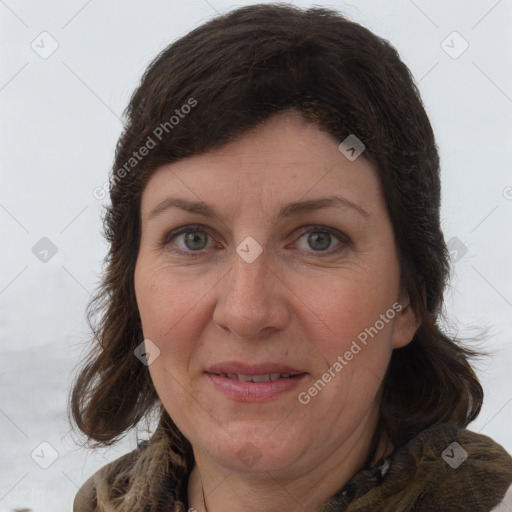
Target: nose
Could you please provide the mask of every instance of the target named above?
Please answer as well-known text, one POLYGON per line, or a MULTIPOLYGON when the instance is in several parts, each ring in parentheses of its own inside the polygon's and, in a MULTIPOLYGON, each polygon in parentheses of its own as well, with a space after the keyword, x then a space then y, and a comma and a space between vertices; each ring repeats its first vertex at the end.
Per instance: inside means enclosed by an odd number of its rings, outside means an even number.
POLYGON ((213 321, 220 327, 242 340, 249 340, 267 337, 272 332, 281 330, 288 324, 290 314, 287 296, 288 288, 278 276, 278 272, 271 268, 264 251, 255 261, 249 263, 240 257, 236 252, 233 256, 233 263, 231 269, 219 284, 219 296, 214 310, 213 321))

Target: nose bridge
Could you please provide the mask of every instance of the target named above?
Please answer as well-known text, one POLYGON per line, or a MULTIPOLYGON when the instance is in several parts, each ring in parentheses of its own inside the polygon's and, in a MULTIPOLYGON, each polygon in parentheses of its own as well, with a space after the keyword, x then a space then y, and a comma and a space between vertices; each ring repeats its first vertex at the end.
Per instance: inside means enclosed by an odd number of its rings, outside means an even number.
POLYGON ((239 235, 243 237, 235 248, 231 262, 232 268, 228 275, 229 286, 227 287, 230 293, 234 293, 239 299, 251 301, 263 300, 262 296, 266 294, 265 283, 272 274, 268 268, 271 263, 268 252, 264 247, 265 243, 264 238, 265 234, 260 232, 261 226, 252 225, 252 231, 258 231, 255 235, 259 240, 248 234, 247 227, 247 223, 239 219, 242 227, 239 235))
POLYGON ((275 278, 268 268, 268 259, 265 254, 260 254, 254 261, 246 260, 237 253, 233 257, 232 268, 227 277, 227 284, 224 299, 231 302, 230 307, 240 309, 240 315, 256 309, 261 313, 272 292, 272 285, 270 281, 275 278))
MULTIPOLYGON (((253 260, 244 258, 244 253, 239 254, 240 249, 247 249, 241 243, 232 259, 232 266, 225 278, 215 310, 214 321, 219 325, 240 337, 249 338, 257 335, 260 331, 269 327, 279 328, 283 325, 283 300, 280 282, 269 268, 269 260, 263 252, 253 260)), ((249 242, 249 254, 252 249, 249 242)))

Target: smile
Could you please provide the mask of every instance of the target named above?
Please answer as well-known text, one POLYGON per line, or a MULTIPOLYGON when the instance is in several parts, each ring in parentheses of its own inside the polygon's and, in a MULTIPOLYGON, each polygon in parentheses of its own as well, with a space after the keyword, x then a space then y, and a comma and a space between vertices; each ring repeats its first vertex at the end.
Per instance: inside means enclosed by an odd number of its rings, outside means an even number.
POLYGON ((228 378, 232 380, 236 380, 246 382, 251 382, 255 383, 260 382, 274 381, 281 378, 291 378, 292 376, 288 373, 271 373, 256 375, 249 375, 233 373, 222 373, 220 374, 215 374, 223 377, 228 378))
POLYGON ((292 375, 288 373, 283 373, 274 372, 270 373, 251 375, 235 373, 205 373, 215 391, 219 392, 225 397, 240 402, 261 402, 286 396, 286 394, 296 390, 297 386, 309 375, 305 372, 292 375))

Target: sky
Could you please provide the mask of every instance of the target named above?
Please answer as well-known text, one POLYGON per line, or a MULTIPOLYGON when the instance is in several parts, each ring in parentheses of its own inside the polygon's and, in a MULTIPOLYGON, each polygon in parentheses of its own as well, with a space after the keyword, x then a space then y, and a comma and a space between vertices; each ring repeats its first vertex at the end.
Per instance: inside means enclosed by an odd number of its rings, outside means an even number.
MULTIPOLYGON (((190 0, 186 2, 73 0, 66 2, 0 0, 0 173, 0 221, 2 240, 0 267, 0 420, 2 461, 0 467, 0 512, 26 507, 38 512, 68 512, 78 487, 98 468, 135 447, 136 433, 130 434, 114 447, 94 452, 81 448, 67 420, 66 402, 72 380, 90 338, 84 315, 87 302, 98 283, 107 247, 101 236, 101 215, 106 202, 93 193, 106 182, 122 126, 122 113, 146 66, 164 47, 213 16, 241 5, 222 0, 190 0)), ((473 347, 486 349, 490 355, 475 366, 486 396, 480 417, 468 428, 489 436, 512 453, 512 269, 510 265, 512 206, 512 69, 512 1, 508 0, 414 0, 389 0, 385 2, 363 1, 316 3, 338 10, 391 42, 413 74, 435 132, 442 165, 442 227, 452 254, 453 273, 446 294, 446 330, 456 337, 470 338, 487 332, 484 341, 473 347)), ((293 5, 312 6, 310 2, 295 1, 293 5)))

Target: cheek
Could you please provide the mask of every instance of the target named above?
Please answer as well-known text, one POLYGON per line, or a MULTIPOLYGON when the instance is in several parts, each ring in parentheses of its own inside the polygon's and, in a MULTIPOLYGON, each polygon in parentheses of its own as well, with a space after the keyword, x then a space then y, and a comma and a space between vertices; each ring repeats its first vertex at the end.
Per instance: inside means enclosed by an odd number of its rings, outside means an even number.
POLYGON ((310 286, 305 302, 304 313, 310 320, 310 327, 318 332, 317 340, 326 340, 325 346, 338 350, 346 346, 350 341, 359 338, 364 340, 364 333, 369 330, 373 333, 376 322, 380 337, 385 337, 390 334, 394 315, 392 310, 386 317, 386 312, 390 309, 395 301, 396 284, 385 281, 379 282, 378 278, 370 279, 364 274, 362 279, 352 277, 351 279, 333 279, 323 282, 317 282, 314 288, 310 286), (382 315, 385 317, 385 321, 381 321, 382 315))
POLYGON ((315 315, 309 314, 310 323, 308 328, 314 344, 308 349, 315 352, 321 361, 316 373, 308 384, 300 398, 302 404, 307 404, 324 417, 326 422, 331 422, 340 432, 351 428, 352 422, 363 416, 365 412, 374 402, 378 390, 385 375, 392 351, 392 334, 396 313, 392 306, 394 302, 392 293, 383 293, 379 286, 365 286, 363 282, 352 280, 343 283, 339 281, 337 286, 327 284, 309 297, 310 304, 316 304, 315 315))
POLYGON ((193 333, 195 323, 191 321, 195 305, 198 301, 198 296, 190 288, 172 278, 173 273, 164 268, 153 268, 149 266, 138 265, 135 274, 135 285, 138 309, 140 314, 144 338, 149 339, 159 347, 162 356, 174 366, 186 364, 187 356, 193 346, 188 339, 193 333))
POLYGON ((196 330, 196 323, 191 321, 198 298, 190 289, 173 279, 172 273, 165 269, 139 266, 135 273, 135 286, 138 306, 141 319, 144 338, 149 339, 156 344, 161 353, 148 367, 152 381, 159 397, 165 408, 177 423, 180 430, 187 427, 180 422, 183 415, 180 411, 187 410, 190 400, 188 369, 194 347, 194 340, 200 335, 196 330))
POLYGON ((137 302, 145 336, 159 338, 166 332, 170 332, 174 326, 181 327, 187 320, 187 314, 198 300, 198 293, 194 288, 195 282, 186 283, 179 280, 179 273, 165 265, 150 262, 146 264, 142 256, 137 264, 134 277, 137 302))
POLYGON ((317 369, 317 373, 304 391, 303 399, 315 401, 315 407, 322 411, 327 408, 331 411, 332 421, 345 421, 348 415, 361 415, 372 402, 385 374, 392 351, 392 334, 396 313, 393 307, 396 288, 391 271, 384 279, 379 279, 379 275, 365 272, 352 274, 351 279, 337 279, 319 283, 308 296, 309 314, 304 307, 304 317, 309 319, 309 329, 314 345, 308 348, 314 350, 321 360, 321 364, 317 369), (320 383, 314 387, 318 379, 328 382, 325 387, 320 383))

